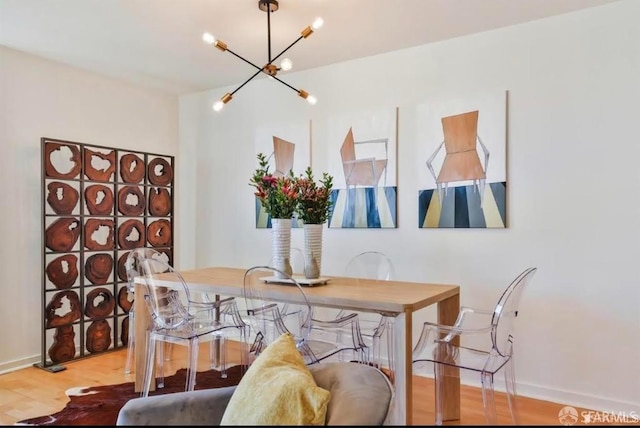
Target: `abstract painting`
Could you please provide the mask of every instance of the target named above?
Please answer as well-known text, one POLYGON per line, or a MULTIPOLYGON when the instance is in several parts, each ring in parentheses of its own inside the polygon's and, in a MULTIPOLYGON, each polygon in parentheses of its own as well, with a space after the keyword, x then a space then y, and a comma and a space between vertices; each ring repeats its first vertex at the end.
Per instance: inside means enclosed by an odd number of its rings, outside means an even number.
POLYGON ((416 116, 417 130, 419 184, 418 199, 418 228, 507 228, 506 194, 506 91, 500 90, 466 95, 462 97, 433 100, 417 106, 416 116))
POLYGON ((333 206, 332 212, 328 220, 328 228, 397 228, 397 126, 398 110, 394 107, 344 114, 329 118, 327 132, 327 143, 329 172, 334 178, 334 188, 331 195, 333 206))
MULTIPOLYGON (((310 136, 311 122, 301 122, 299 123, 270 123, 269 125, 256 128, 254 144, 256 154, 263 153, 269 161, 269 171, 275 176, 281 176, 288 175, 291 170, 295 176, 301 175, 310 164, 311 159, 310 136)), ((254 195, 256 228, 271 228, 271 218, 264 210, 259 200, 254 195)), ((292 223, 292 228, 302 227, 302 223, 294 217, 292 223)))

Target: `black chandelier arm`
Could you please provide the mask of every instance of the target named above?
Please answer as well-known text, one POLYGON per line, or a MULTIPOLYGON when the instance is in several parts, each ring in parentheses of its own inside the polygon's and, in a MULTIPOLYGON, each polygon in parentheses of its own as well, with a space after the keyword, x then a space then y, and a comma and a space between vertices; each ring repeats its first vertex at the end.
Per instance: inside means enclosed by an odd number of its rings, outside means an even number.
POLYGON ((252 80, 259 74, 262 72, 263 72, 261 68, 260 70, 256 72, 249 78, 235 89, 231 94, 232 95, 234 94, 244 86, 252 80))
POLYGON ((301 36, 293 42, 287 47, 283 50, 275 57, 269 62, 271 63, 276 60, 292 47, 297 43, 305 37, 301 36))
MULTIPOLYGON (((226 51, 230 52, 230 53, 257 69, 258 71, 254 74, 231 93, 231 95, 235 94, 237 91, 262 72, 262 73, 269 74, 269 73, 265 71, 264 67, 260 67, 236 53, 232 50, 227 47, 226 51)), ((275 57, 268 65, 269 65, 304 37, 300 36, 297 40, 292 43, 275 57)), ((296 92, 300 92, 298 90, 275 76, 270 76, 272 77, 290 88, 296 92)))
POLYGON ((282 80, 275 76, 272 76, 273 78, 291 89, 298 93, 300 92, 300 91, 282 80))
MULTIPOLYGON (((236 53, 231 50, 232 49, 227 48, 226 51, 227 51, 243 61, 247 63, 257 69, 261 71, 263 71, 263 67, 258 66, 255 64, 236 53)), ((252 78, 256 76, 254 74, 254 76, 252 78)))
MULTIPOLYGON (((232 92, 231 91, 230 95, 233 95, 238 91, 244 86, 252 80, 259 74, 263 71, 261 70, 255 73, 248 79, 240 85, 232 92)), ((300 93, 300 91, 294 87, 275 76, 270 76, 272 77, 279 82, 283 84, 291 89, 297 93, 300 93)))
MULTIPOLYGON (((225 50, 245 62, 257 69, 262 71, 263 67, 258 66, 240 55, 236 53, 232 50, 229 48, 227 46, 225 50)), ((305 37, 301 36, 293 42, 287 47, 283 50, 266 65, 268 65, 272 64, 275 61, 287 51, 297 43, 305 37)))

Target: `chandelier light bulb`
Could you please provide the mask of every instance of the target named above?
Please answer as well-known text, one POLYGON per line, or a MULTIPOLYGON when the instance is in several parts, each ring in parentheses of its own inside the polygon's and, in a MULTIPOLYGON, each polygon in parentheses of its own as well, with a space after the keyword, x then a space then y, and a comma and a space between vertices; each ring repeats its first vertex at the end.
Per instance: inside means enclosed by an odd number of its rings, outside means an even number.
POLYGON ((292 69, 292 61, 288 58, 284 58, 281 62, 280 64, 280 68, 284 71, 288 71, 292 69))
POLYGON ((312 25, 313 30, 317 30, 322 27, 324 22, 322 18, 321 17, 317 17, 314 21, 312 25))
POLYGON ((216 40, 215 38, 211 33, 205 32, 202 36, 202 40, 206 43, 210 45, 214 44, 216 40))
POLYGON ((317 100, 315 96, 311 95, 309 95, 306 99, 309 104, 314 105, 317 103, 317 100))
POLYGON ((221 111, 222 110, 224 106, 224 102, 220 100, 217 100, 213 105, 213 110, 217 112, 221 111))

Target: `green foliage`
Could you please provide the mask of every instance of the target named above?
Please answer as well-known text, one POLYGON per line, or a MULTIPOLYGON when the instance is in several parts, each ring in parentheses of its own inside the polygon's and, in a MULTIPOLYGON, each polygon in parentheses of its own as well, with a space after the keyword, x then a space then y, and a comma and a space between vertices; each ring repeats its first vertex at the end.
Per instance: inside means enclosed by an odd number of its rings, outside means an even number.
POLYGON ((319 186, 315 181, 311 168, 307 167, 305 174, 297 179, 298 195, 296 210, 298 217, 307 224, 322 224, 326 222, 331 212, 332 204, 330 197, 333 184, 333 177, 324 171, 321 179, 319 181, 319 186))
POLYGON ((269 171, 268 161, 263 153, 258 153, 257 157, 259 162, 259 166, 255 171, 249 182, 256 190, 254 194, 260 201, 266 212, 273 218, 285 219, 292 218, 297 206, 298 193, 297 182, 291 170, 288 176, 278 177, 273 176, 269 171))
POLYGON ((322 224, 326 222, 331 212, 332 206, 330 196, 333 185, 333 177, 325 172, 319 182, 315 181, 311 167, 307 167, 305 174, 296 178, 290 170, 288 176, 276 177, 269 170, 268 161, 263 153, 258 153, 257 157, 259 165, 250 179, 249 184, 256 189, 254 194, 260 201, 266 212, 273 218, 292 218, 293 214, 297 213, 299 218, 307 224, 322 224))

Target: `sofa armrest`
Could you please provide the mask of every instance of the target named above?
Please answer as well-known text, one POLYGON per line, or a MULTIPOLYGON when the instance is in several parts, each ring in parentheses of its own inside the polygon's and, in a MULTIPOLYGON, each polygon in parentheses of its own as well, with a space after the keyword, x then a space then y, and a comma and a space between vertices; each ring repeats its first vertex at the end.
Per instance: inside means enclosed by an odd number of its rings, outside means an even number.
POLYGON ((168 425, 219 425, 225 410, 232 395, 236 388, 235 386, 226 387, 177 393, 136 398, 128 401, 119 412, 116 425, 149 425, 153 426, 168 425))
POLYGON ((330 391, 331 395, 326 414, 326 425, 369 426, 384 425, 390 415, 394 398, 393 387, 385 375, 378 369, 372 366, 353 362, 331 362, 322 363, 309 367, 318 386, 330 391))

